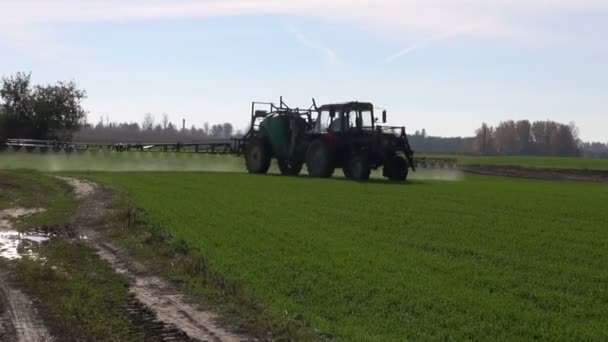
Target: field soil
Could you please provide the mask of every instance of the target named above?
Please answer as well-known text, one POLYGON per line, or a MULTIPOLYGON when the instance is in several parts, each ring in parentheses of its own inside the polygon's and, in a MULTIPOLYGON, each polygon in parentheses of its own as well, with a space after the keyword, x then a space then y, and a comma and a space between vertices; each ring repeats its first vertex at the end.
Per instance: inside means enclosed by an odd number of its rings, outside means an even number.
POLYGON ((71 185, 80 201, 79 207, 70 225, 77 235, 94 249, 99 256, 113 267, 117 273, 125 275, 131 279, 131 286, 130 290, 134 296, 134 301, 128 310, 133 319, 145 325, 148 331, 156 331, 158 336, 161 340, 172 339, 189 339, 204 341, 243 341, 252 340, 251 338, 233 333, 217 325, 217 315, 213 312, 201 310, 175 287, 171 284, 150 272, 145 266, 132 259, 127 251, 118 247, 106 236, 109 229, 107 222, 110 216, 112 195, 108 189, 90 182, 68 178, 61 178, 71 185))
POLYGON ((608 182, 608 171, 600 170, 572 169, 541 168, 537 168, 518 166, 493 165, 465 165, 460 167, 461 171, 478 174, 502 176, 552 180, 569 180, 578 181, 601 182, 608 182))

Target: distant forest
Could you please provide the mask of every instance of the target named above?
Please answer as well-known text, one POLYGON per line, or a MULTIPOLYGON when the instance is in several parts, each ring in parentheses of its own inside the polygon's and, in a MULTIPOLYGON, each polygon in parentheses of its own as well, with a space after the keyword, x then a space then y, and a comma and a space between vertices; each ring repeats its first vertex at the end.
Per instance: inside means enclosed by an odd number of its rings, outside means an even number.
MULTIPOLYGON (((530 122, 526 120, 520 121, 504 121, 494 128, 483 123, 474 137, 439 137, 429 136, 424 129, 409 135, 410 144, 415 151, 425 153, 467 154, 474 155, 524 155, 547 156, 583 156, 608 157, 608 145, 601 143, 584 143, 578 137, 578 129, 574 124, 566 125, 551 121, 530 122)), ((168 115, 164 114, 160 122, 156 122, 155 117, 147 113, 142 123, 113 123, 101 121, 95 125, 85 124, 74 135, 74 141, 93 142, 119 142, 123 143, 136 142, 199 142, 214 139, 223 139, 242 136, 243 132, 235 131, 231 123, 215 124, 205 124, 201 127, 179 128, 168 119, 168 115)))
POLYGON ((163 114, 160 122, 156 122, 155 117, 151 114, 146 114, 142 123, 118 123, 104 122, 101 120, 96 125, 84 124, 79 131, 74 134, 74 141, 90 142, 97 143, 129 143, 148 142, 155 143, 198 142, 207 141, 211 139, 225 139, 239 136, 243 133, 234 130, 233 126, 229 123, 215 124, 210 125, 206 123, 200 128, 193 126, 189 128, 182 127, 178 127, 170 121, 167 114, 163 114))
POLYGON ((491 127, 484 123, 476 132, 473 148, 473 153, 496 155, 532 155, 555 156, 580 156, 583 152, 581 142, 578 136, 578 128, 573 124, 567 125, 551 121, 537 121, 532 123, 528 120, 514 121, 511 120, 502 122, 497 127, 491 127))

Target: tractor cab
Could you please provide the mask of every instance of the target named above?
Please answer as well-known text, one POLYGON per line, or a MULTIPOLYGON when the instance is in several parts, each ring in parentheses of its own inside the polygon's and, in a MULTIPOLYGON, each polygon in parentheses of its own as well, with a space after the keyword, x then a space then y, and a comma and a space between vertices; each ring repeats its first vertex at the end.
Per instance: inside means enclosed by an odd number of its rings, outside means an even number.
POLYGON ((313 133, 323 133, 327 132, 340 133, 346 133, 355 130, 374 130, 376 121, 374 117, 374 108, 371 103, 353 102, 347 102, 349 103, 333 104, 324 105, 316 108, 317 116, 313 128, 313 133))

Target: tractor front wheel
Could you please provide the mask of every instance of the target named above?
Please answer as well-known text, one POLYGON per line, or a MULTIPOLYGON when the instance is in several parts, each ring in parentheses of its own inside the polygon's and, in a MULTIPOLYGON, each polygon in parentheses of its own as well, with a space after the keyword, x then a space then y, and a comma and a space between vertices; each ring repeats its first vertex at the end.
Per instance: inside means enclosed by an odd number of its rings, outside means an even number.
POLYGON ((278 158, 280 159, 277 159, 279 169, 282 175, 299 175, 303 166, 303 162, 301 161, 292 161, 288 159, 278 158))
POLYGON ((367 157, 361 154, 352 157, 349 162, 348 169, 348 173, 352 179, 360 181, 366 181, 370 179, 371 169, 367 157))
POLYGON ((388 159, 384 166, 384 176, 388 178, 389 180, 397 182, 403 182, 407 180, 409 170, 408 165, 406 159, 399 155, 395 155, 388 159))
POLYGON ((270 151, 267 144, 261 139, 257 138, 253 138, 250 142, 247 143, 245 155, 246 167, 249 173, 256 174, 265 174, 268 170, 271 162, 270 151))
POLYGON ((334 171, 333 158, 331 150, 323 140, 319 139, 312 142, 307 149, 306 158, 306 163, 309 175, 313 177, 317 177, 328 178, 332 176, 334 171))

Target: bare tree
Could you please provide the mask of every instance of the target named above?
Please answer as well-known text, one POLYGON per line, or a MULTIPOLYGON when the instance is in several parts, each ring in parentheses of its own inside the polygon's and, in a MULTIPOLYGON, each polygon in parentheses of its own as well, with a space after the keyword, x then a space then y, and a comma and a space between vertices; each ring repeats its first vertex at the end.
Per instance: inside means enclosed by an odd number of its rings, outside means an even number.
POLYGON ((162 118, 162 125, 163 129, 167 129, 169 124, 170 124, 168 115, 167 113, 163 113, 162 118))
POLYGON ((224 123, 223 126, 223 137, 226 138, 230 138, 232 135, 234 130, 232 124, 228 123, 224 123))
POLYGON ((144 117, 144 119, 141 126, 143 130, 149 131, 153 129, 155 125, 155 120, 154 116, 150 113, 146 113, 144 117))
POLYGON ((531 123, 526 120, 516 122, 512 121, 501 122, 499 126, 493 131, 484 123, 481 128, 476 131, 476 137, 475 150, 479 152, 481 147, 485 144, 487 153, 495 153, 503 155, 533 155, 574 156, 580 155, 581 151, 581 144, 578 138, 578 129, 574 124, 566 125, 551 121, 540 121, 531 123), (484 142, 482 134, 486 129, 492 133, 486 135, 486 139, 484 142))
POLYGON ((528 120, 521 120, 516 123, 515 127, 517 135, 517 154, 528 154, 532 153, 532 142, 531 125, 528 120))

